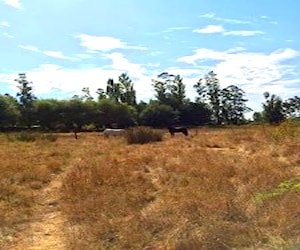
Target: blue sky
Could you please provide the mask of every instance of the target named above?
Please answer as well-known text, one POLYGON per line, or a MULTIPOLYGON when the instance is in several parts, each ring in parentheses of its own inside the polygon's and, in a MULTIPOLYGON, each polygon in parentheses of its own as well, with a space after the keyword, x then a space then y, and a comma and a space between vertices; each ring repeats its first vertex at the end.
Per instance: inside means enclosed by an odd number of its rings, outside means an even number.
POLYGON ((93 94, 97 88, 105 88, 108 78, 116 78, 125 71, 134 82, 138 100, 147 100, 155 98, 151 80, 164 71, 182 76, 185 84, 188 97, 193 101, 196 95, 193 85, 212 69, 217 75, 223 88, 234 83, 245 91, 249 100, 248 105, 255 110, 260 110, 264 92, 268 91, 285 99, 296 95, 300 97, 300 0, 294 0, 184 0, 88 0, 0 0, 0 94, 8 93, 15 95, 17 91, 15 80, 19 73, 26 72, 29 80, 33 82, 35 94, 40 98, 69 98, 76 94, 80 94, 83 87, 89 87, 93 94))

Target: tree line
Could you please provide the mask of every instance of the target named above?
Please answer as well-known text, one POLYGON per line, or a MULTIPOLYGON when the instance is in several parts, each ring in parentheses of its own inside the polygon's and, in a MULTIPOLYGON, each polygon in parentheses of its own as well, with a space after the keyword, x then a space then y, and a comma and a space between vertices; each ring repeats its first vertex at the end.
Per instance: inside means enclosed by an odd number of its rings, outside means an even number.
MULTIPOLYGON (((95 130, 107 127, 127 127, 141 125, 155 127, 164 127, 177 124, 190 126, 213 125, 239 125, 249 122, 244 115, 251 110, 246 104, 245 92, 234 84, 222 89, 216 74, 212 71, 195 83, 194 88, 198 97, 193 101, 186 97, 185 85, 181 76, 164 72, 158 75, 156 79, 151 79, 155 94, 154 98, 147 103, 143 101, 137 103, 134 83, 126 73, 121 74, 117 81, 108 78, 105 89, 99 88, 96 93, 98 98, 93 98, 88 87, 82 88, 82 93, 66 100, 48 99, 38 99, 35 95, 33 89, 33 83, 28 81, 25 73, 20 73, 16 79, 18 91, 15 97, 8 94, 0 94, 0 130, 32 128, 37 127, 46 131, 95 130)), ((253 118, 254 122, 265 122, 273 124, 277 124, 288 118, 299 117, 300 109, 300 98, 296 96, 283 101, 279 96, 269 94, 264 92, 265 101, 262 105, 263 112, 254 112, 253 118)))

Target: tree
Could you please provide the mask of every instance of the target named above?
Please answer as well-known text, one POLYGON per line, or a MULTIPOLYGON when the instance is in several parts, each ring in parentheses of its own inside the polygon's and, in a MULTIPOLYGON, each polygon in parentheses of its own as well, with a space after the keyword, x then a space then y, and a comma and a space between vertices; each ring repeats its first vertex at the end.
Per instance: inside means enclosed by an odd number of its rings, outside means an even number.
POLYGON ((41 127, 42 129, 49 130, 54 130, 60 122, 61 121, 61 117, 60 106, 62 106, 62 102, 52 99, 47 99, 43 100, 37 100, 35 103, 36 114, 37 122, 41 127))
POLYGON ((81 97, 83 101, 93 101, 93 97, 91 95, 89 87, 84 87, 82 90, 83 95, 81 97))
POLYGON ((96 92, 96 93, 98 96, 98 101, 100 101, 107 98, 106 92, 101 88, 98 88, 96 92))
POLYGON ((204 82, 203 84, 203 80, 205 79, 200 78, 197 83, 193 86, 196 91, 198 95, 197 99, 196 97, 196 102, 199 103, 205 103, 206 101, 206 87, 204 82))
POLYGON ((224 121, 228 124, 236 124, 234 125, 240 124, 245 121, 244 114, 246 112, 248 112, 252 110, 244 104, 248 101, 248 100, 244 98, 245 92, 241 89, 234 85, 231 85, 221 90, 222 110, 222 116, 224 121))
POLYGON ((173 81, 169 84, 170 92, 171 106, 172 104, 173 108, 178 109, 185 104, 186 100, 185 90, 185 86, 183 82, 183 79, 179 76, 181 75, 176 75, 173 81))
MULTIPOLYGON (((163 72, 156 77, 159 79, 152 79, 154 89, 156 93, 155 97, 156 97, 158 101, 162 104, 169 105, 171 105, 172 101, 170 100, 171 95, 170 91, 172 90, 172 83, 174 80, 174 75, 167 72, 163 72)), ((172 91, 174 91, 173 94, 175 91, 175 89, 172 91)))
POLYGON ((19 106, 17 100, 13 97, 9 95, 0 95, 0 128, 9 128, 15 126, 20 118, 21 113, 20 115, 19 106))
POLYGON ((155 96, 160 103, 162 104, 166 104, 167 102, 167 83, 166 81, 156 80, 152 80, 153 82, 154 91, 156 92, 155 96))
POLYGON ((136 110, 133 106, 127 105, 129 104, 118 103, 113 100, 109 99, 104 99, 99 102, 99 111, 100 111, 99 115, 100 119, 99 120, 101 121, 99 125, 102 127, 127 127, 132 126, 136 124, 136 118, 137 114, 136 110))
POLYGON ((185 91, 185 86, 183 82, 183 79, 178 75, 169 74, 168 72, 164 72, 156 76, 159 78, 155 80, 152 80, 154 89, 156 93, 156 95, 155 96, 160 103, 163 104, 171 106, 174 110, 178 110, 181 106, 188 102, 186 98, 185 91))
POLYGON ((110 99, 113 100, 118 103, 126 103, 130 105, 136 105, 136 91, 134 90, 134 86, 132 81, 126 73, 122 73, 119 77, 117 83, 115 83, 113 79, 109 78, 107 82, 106 95, 104 92, 102 89, 98 89, 98 92, 99 100, 106 98, 106 96, 110 99))
POLYGON ((25 73, 19 73, 19 78, 14 81, 17 81, 19 85, 18 87, 19 91, 16 96, 19 97, 19 101, 21 108, 22 122, 29 127, 31 126, 33 122, 34 108, 34 101, 37 99, 33 93, 32 82, 28 82, 27 77, 25 73))
POLYGON ((153 102, 149 104, 148 104, 146 108, 141 112, 140 116, 140 120, 142 125, 157 127, 165 127, 170 125, 174 123, 177 119, 177 112, 173 110, 173 108, 168 105, 162 104, 158 102, 153 102))
POLYGON ((115 83, 113 79, 111 77, 109 80, 108 78, 107 84, 106 93, 109 99, 113 100, 118 103, 121 102, 122 89, 120 83, 115 83))
POLYGON ((272 124, 278 124, 284 120, 285 118, 283 107, 283 103, 282 99, 278 96, 274 95, 270 95, 270 93, 265 91, 264 96, 267 102, 263 103, 263 114, 264 120, 272 124))
POLYGON ((134 86, 132 81, 126 73, 122 73, 119 77, 119 83, 121 87, 122 90, 121 95, 121 99, 122 103, 126 103, 129 105, 136 105, 136 91, 134 90, 134 86))
POLYGON ((189 102, 189 103, 184 105, 180 110, 180 122, 183 124, 195 125, 196 126, 208 124, 212 121, 210 120, 211 116, 211 112, 207 105, 203 103, 199 103, 189 102))
POLYGON ((283 102, 283 109, 286 116, 291 117, 298 117, 300 114, 300 97, 296 96, 292 97, 294 98, 289 98, 289 99, 283 102))
POLYGON ((222 108, 221 104, 222 104, 220 84, 216 74, 212 71, 210 71, 205 77, 204 79, 199 79, 199 80, 194 86, 199 96, 198 99, 198 103, 199 101, 203 102, 207 102, 211 111, 212 115, 212 119, 215 124, 220 125, 222 122, 222 108))
POLYGON ((256 123, 263 123, 264 122, 264 118, 262 112, 254 112, 253 115, 253 121, 256 123))

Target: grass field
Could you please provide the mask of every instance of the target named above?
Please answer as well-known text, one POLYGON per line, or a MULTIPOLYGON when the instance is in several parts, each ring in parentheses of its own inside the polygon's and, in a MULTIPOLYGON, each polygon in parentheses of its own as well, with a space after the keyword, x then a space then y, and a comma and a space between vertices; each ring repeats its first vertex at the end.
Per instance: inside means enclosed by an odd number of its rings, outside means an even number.
POLYGON ((0 135, 0 249, 190 249, 300 249, 300 128, 286 123, 277 127, 261 126, 246 126, 227 128, 201 128, 191 130, 188 137, 178 133, 173 139, 168 133, 164 135, 163 141, 141 145, 129 145, 124 138, 107 138, 95 133, 79 134, 79 139, 75 140, 73 134, 59 134, 57 140, 46 140, 39 138, 30 142, 15 140, 4 134, 0 135))

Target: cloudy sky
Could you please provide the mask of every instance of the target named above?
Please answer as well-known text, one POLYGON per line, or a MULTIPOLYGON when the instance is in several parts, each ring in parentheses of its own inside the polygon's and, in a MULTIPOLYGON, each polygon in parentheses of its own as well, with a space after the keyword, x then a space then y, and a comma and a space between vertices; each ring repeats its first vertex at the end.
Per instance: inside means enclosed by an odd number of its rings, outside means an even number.
POLYGON ((189 99, 194 100, 196 93, 192 86, 212 69, 216 73, 223 87, 233 84, 243 89, 249 98, 248 106, 256 110, 260 110, 264 92, 268 91, 285 99, 300 94, 300 0, 184 0, 50 0, 0 0, 0 94, 8 93, 13 95, 17 92, 15 80, 20 72, 27 73, 28 80, 33 82, 35 94, 40 98, 68 98, 80 93, 83 87, 89 87, 93 94, 97 88, 105 88, 108 78, 116 78, 125 71, 134 82, 138 100, 147 100, 155 98, 151 80, 164 71, 183 76, 189 99))

